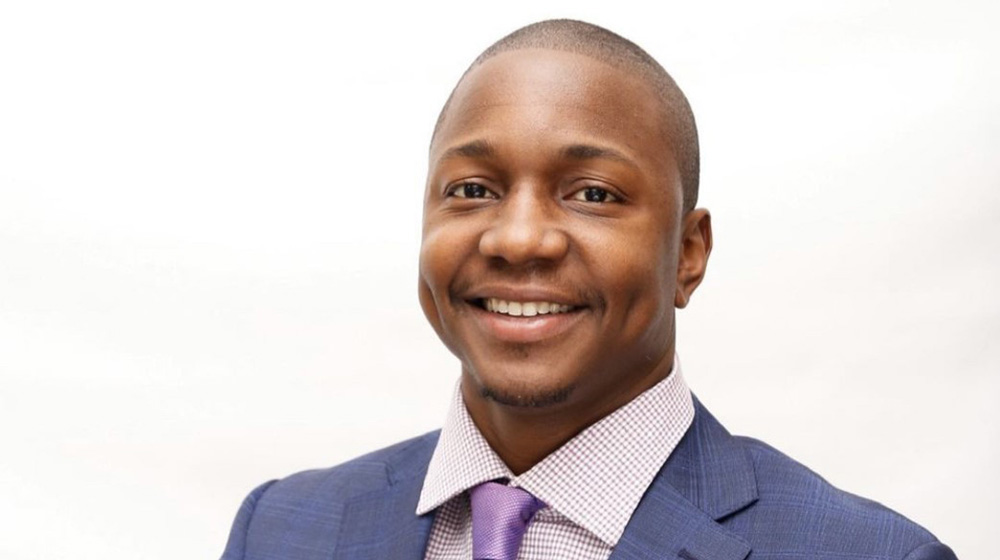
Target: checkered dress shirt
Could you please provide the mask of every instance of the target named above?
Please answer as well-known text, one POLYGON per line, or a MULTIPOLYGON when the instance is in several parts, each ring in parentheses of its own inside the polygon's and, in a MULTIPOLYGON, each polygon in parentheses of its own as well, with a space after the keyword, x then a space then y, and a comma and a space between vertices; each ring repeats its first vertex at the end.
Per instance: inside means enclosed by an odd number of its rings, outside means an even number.
POLYGON ((608 559, 645 491, 691 424, 694 414, 692 396, 682 376, 677 356, 669 376, 628 403, 589 427, 521 475, 515 476, 492 449, 475 426, 457 388, 424 482, 416 513, 421 515, 437 509, 425 556, 426 560, 467 560, 472 558, 471 515, 467 490, 483 482, 503 478, 532 494, 548 505, 537 513, 528 527, 518 555, 519 560, 573 560, 608 559))

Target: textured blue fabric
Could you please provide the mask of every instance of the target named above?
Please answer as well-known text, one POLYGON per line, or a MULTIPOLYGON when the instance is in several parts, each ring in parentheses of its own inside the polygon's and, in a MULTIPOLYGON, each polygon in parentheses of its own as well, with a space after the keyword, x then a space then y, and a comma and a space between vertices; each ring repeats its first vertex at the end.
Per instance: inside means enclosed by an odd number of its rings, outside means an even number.
MULTIPOLYGON (((813 472, 760 441, 730 435, 696 399, 695 421, 641 500, 611 558, 615 560, 661 558, 691 560, 955 560, 953 552, 918 525, 879 504, 836 489, 813 472)), ((325 470, 308 471, 260 486, 246 498, 236 517, 222 560, 422 559, 434 514, 416 516, 415 511, 426 469, 438 437, 436 431, 325 470)))

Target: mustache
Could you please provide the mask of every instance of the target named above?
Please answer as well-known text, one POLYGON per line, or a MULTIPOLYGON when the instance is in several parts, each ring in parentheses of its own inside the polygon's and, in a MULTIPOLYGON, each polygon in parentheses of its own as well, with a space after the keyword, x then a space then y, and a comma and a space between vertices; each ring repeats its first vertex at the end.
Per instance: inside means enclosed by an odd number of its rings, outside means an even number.
POLYGON ((539 267, 518 267, 517 269, 491 270, 483 274, 472 276, 464 276, 456 278, 448 290, 454 299, 463 299, 460 295, 472 293, 478 286, 493 284, 512 286, 522 285, 535 287, 544 286, 552 289, 560 293, 571 295, 575 301, 581 302, 598 309, 606 308, 606 300, 598 291, 575 282, 569 282, 559 277, 559 273, 539 267))

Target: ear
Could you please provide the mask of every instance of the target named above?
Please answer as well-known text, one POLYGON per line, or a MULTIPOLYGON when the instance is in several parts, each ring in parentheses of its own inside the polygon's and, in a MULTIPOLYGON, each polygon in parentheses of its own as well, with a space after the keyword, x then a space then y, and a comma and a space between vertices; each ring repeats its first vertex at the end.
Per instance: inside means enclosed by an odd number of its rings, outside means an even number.
POLYGON ((686 213, 683 219, 681 234, 675 297, 675 308, 685 308, 694 292, 705 276, 709 256, 713 243, 711 223, 711 218, 707 209, 697 208, 686 213))

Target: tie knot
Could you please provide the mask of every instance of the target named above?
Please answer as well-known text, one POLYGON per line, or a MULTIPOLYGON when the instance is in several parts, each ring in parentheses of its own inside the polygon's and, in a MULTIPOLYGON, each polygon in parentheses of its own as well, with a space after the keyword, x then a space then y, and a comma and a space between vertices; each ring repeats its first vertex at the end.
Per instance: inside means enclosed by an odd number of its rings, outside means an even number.
POLYGON ((487 482, 470 489, 470 496, 472 515, 473 549, 474 560, 515 560, 527 526, 537 511, 546 505, 523 489, 494 482, 487 482))

